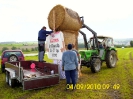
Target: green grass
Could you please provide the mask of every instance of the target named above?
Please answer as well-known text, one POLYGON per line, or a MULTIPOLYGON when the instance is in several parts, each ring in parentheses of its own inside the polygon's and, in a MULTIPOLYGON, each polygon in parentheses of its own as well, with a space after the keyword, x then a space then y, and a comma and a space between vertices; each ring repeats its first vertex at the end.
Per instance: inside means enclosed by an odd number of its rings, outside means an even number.
MULTIPOLYGON (((29 56, 25 57, 25 60, 36 60, 37 62, 38 58, 38 55, 34 56, 29 56)), ((45 54, 44 59, 45 60, 49 63, 52 63, 53 61, 53 60, 48 58, 47 54, 45 54)))
POLYGON ((23 54, 30 54, 33 53, 31 54, 38 53, 38 51, 31 51, 29 52, 23 52, 23 54))
MULTIPOLYGON (((80 88, 73 92, 74 91, 64 91, 65 85, 65 80, 60 80, 60 83, 57 85, 50 87, 36 90, 24 91, 23 92, 22 87, 20 87, 10 88, 5 82, 5 75, 1 73, 0 74, 0 98, 3 99, 46 99, 133 99, 133 58, 133 48, 127 48, 123 49, 119 48, 118 50, 118 54, 119 60, 116 67, 114 68, 107 68, 105 63, 103 63, 102 67, 100 72, 96 73, 95 74, 91 73, 90 69, 85 67, 82 68, 82 75, 79 79, 77 84, 84 85, 84 88, 82 89, 80 88), (91 86, 87 86, 87 88, 85 88, 85 85, 91 85, 91 83, 94 87, 94 88, 89 87, 91 86), (105 85, 104 89, 96 86, 101 86, 105 85)), ((34 57, 27 57, 24 59, 29 60, 36 60, 39 58, 36 56, 32 56, 34 57)), ((47 62, 53 62, 46 56, 45 55, 45 60, 49 61, 47 62)))

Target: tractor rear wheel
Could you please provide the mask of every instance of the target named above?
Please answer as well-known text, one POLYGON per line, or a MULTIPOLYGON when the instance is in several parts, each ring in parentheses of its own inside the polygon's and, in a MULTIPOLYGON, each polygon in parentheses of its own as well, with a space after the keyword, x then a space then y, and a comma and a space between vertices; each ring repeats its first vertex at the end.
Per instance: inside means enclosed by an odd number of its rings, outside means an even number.
POLYGON ((99 72, 101 68, 101 62, 100 58, 95 58, 92 60, 91 71, 94 73, 99 72))
POLYGON ((107 52, 106 60, 106 64, 108 68, 112 68, 116 66, 117 60, 117 56, 115 51, 114 50, 110 50, 112 51, 107 52))

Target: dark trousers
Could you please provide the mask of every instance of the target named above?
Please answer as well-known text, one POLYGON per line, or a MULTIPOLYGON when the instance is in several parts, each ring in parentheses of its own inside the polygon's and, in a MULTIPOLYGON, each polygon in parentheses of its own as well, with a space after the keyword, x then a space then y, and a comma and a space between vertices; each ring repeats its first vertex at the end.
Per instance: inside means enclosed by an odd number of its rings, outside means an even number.
POLYGON ((45 42, 38 41, 38 51, 39 51, 38 55, 38 59, 39 61, 43 61, 45 53, 45 42))
POLYGON ((73 87, 74 89, 76 84, 76 78, 75 80, 76 74, 76 69, 73 70, 66 70, 65 73, 66 78, 66 82, 69 86, 70 82, 71 81, 72 81, 73 87))
POLYGON ((38 42, 38 50, 39 52, 44 51, 45 51, 44 47, 45 49, 45 41, 44 43, 40 43, 40 45, 38 42))

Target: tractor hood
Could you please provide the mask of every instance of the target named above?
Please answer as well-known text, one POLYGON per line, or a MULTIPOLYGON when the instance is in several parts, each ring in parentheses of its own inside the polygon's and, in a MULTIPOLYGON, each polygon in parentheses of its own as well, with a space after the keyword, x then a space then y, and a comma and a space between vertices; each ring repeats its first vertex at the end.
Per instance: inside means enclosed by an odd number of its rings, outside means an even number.
POLYGON ((87 60, 91 58, 90 57, 94 55, 94 54, 98 54, 98 51, 96 50, 80 50, 79 53, 81 55, 81 59, 87 60))

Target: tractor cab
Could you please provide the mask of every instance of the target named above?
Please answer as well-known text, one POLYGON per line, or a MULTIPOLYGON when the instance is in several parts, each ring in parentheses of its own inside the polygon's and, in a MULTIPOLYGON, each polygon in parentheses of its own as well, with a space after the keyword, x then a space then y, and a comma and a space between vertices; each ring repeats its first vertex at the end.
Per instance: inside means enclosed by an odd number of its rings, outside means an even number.
MULTIPOLYGON (((113 38, 112 37, 104 36, 97 36, 98 44, 99 55, 101 59, 101 60, 105 60, 106 57, 105 56, 107 50, 114 49, 115 51, 114 47, 113 38)), ((94 42, 94 37, 91 37, 89 41, 88 42, 89 48, 92 49, 96 48, 96 44, 92 44, 96 42, 94 42)))
MULTIPOLYGON (((114 47, 113 38, 112 37, 102 36, 97 36, 98 44, 99 45, 100 43, 102 47, 103 45, 103 49, 109 48, 112 47, 113 48, 114 47)), ((88 47, 92 48, 93 47, 94 37, 91 37, 89 41, 88 40, 88 44, 90 44, 90 46, 88 47)), ((95 46, 96 48, 96 44, 94 44, 95 46)), ((99 49, 99 46, 98 47, 99 49)))

